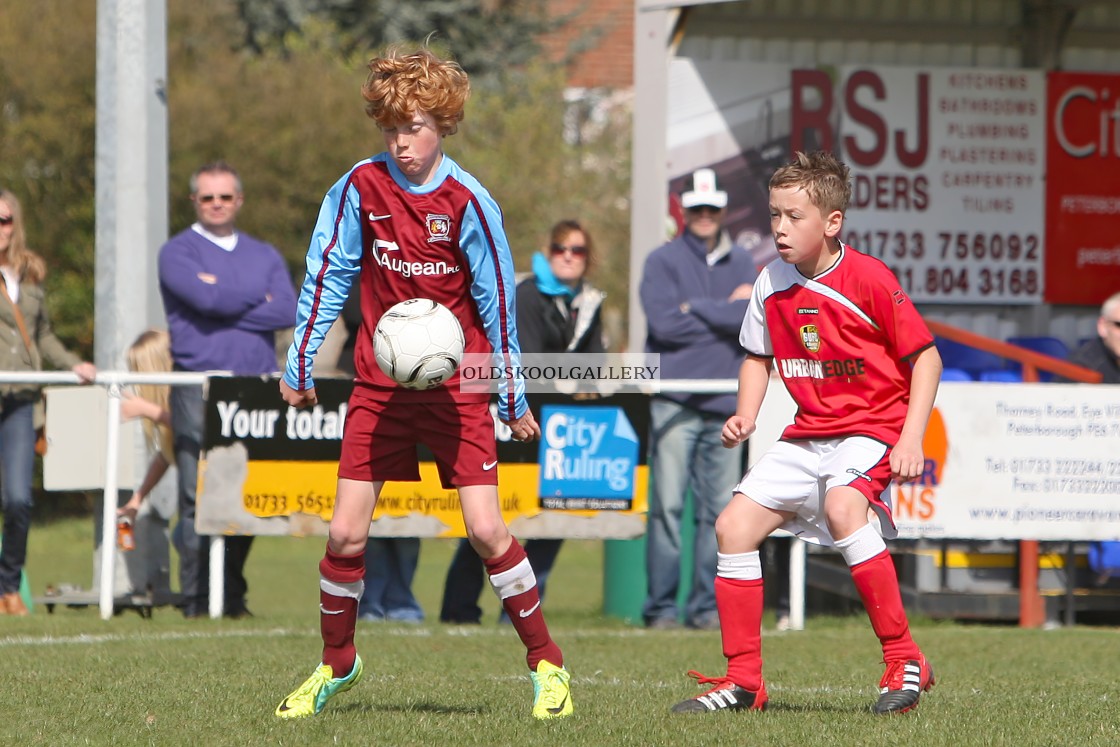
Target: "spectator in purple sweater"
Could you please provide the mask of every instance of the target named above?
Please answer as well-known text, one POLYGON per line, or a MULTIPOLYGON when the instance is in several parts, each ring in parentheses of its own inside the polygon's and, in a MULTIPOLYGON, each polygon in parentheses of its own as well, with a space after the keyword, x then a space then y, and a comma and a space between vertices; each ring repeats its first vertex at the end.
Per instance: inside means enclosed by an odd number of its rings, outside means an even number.
MULTIPOLYGON (((179 371, 224 370, 240 375, 270 374, 278 370, 274 334, 295 324, 296 299, 291 277, 280 253, 270 245, 235 229, 235 220, 244 200, 240 179, 231 165, 221 161, 202 166, 191 176, 190 189, 198 221, 169 240, 159 252, 159 282, 170 334, 173 369, 179 371)), ((180 587, 183 613, 187 618, 204 616, 208 605, 209 538, 195 533, 197 468, 203 432, 204 399, 201 386, 173 386, 170 401, 179 488, 179 520, 173 538, 180 557, 180 587)), ((224 615, 237 618, 249 614, 245 600, 247 588, 243 570, 253 537, 226 537, 224 615)))

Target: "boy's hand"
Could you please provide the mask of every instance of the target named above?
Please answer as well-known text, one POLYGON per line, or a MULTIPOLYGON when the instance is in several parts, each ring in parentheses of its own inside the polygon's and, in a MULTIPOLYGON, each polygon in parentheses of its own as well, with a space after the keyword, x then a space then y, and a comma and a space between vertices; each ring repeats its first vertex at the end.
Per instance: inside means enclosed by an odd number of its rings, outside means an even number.
POLYGON ((314 406, 318 402, 315 388, 311 388, 307 390, 296 390, 291 387, 282 379, 279 380, 279 388, 281 395, 285 402, 291 406, 298 408, 305 408, 310 406, 314 406))
POLYGON ((733 415, 726 422, 722 431, 721 436, 722 445, 726 448, 733 448, 747 439, 756 429, 756 422, 739 415, 733 415))
POLYGON ((527 410, 522 416, 514 420, 510 421, 503 420, 504 423, 510 427, 513 440, 521 442, 530 442, 539 438, 541 434, 541 430, 531 411, 527 410))
POLYGON ((904 433, 891 451, 889 459, 893 479, 900 484, 912 481, 922 476, 924 471, 925 461, 920 438, 907 437, 904 433))

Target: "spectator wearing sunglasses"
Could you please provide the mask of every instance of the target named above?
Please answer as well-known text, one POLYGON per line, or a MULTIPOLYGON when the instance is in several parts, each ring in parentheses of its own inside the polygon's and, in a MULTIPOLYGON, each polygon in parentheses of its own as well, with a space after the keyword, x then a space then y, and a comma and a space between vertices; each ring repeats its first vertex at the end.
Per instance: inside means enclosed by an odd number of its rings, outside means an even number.
MULTIPOLYGON (((550 231, 549 244, 532 257, 532 274, 518 284, 516 296, 516 319, 522 353, 605 353, 601 316, 601 307, 605 294, 585 280, 593 260, 594 246, 591 235, 578 221, 566 219, 555 224, 550 231)), ((459 544, 448 571, 439 620, 448 623, 472 624, 481 622, 482 611, 477 602, 485 580, 483 564, 468 542, 464 540, 459 544)), ((562 539, 529 539, 523 546, 535 572, 539 591, 543 599, 545 584, 562 545, 562 539)), ((509 621, 503 611, 502 620, 509 621)))
MULTIPOLYGON (((650 468, 652 485, 647 525, 647 596, 642 610, 646 627, 661 629, 680 627, 682 620, 690 628, 714 630, 720 627, 714 594, 717 554, 714 521, 727 504, 741 475, 742 453, 721 447, 722 424, 736 411, 736 396, 733 389, 724 394, 665 392, 651 398, 650 468), (683 615, 677 604, 681 564, 681 527, 686 495, 691 492, 696 525, 692 586, 683 615)), ((648 255, 638 291, 648 326, 645 351, 660 354, 661 379, 735 380, 745 352, 737 341, 758 269, 745 249, 734 245, 723 226, 729 195, 718 187, 713 169, 695 171, 680 201, 685 212, 684 232, 648 255)))
POLYGON ((533 274, 517 286, 517 321, 523 352, 538 353, 557 353, 566 352, 605 353, 600 310, 605 294, 584 280, 593 260, 593 242, 589 233, 575 220, 562 220, 552 227, 548 247, 532 259, 533 274))
MULTIPOLYGON (((199 372, 223 370, 239 375, 269 375, 278 370, 274 333, 295 325, 296 297, 290 274, 280 253, 273 246, 236 229, 236 219, 244 201, 240 177, 230 164, 220 161, 201 166, 190 178, 190 192, 197 218, 194 224, 171 238, 159 251, 159 281, 170 335, 173 370, 199 372)), ((197 470, 203 431, 204 398, 202 386, 176 386, 171 388, 170 407, 179 485, 179 521, 172 535, 180 558, 180 589, 184 616, 203 617, 209 604, 209 537, 197 535, 195 524, 197 470)), ((225 616, 237 618, 249 615, 245 599, 247 587, 243 571, 252 540, 251 536, 229 536, 225 542, 225 616)))
POLYGON ((1120 383, 1120 291, 1107 298, 1102 305, 1097 323, 1098 337, 1084 342, 1070 354, 1069 361, 1102 373, 1102 383, 1120 383))
MULTIPOLYGON (((1120 384, 1120 291, 1106 298, 1101 307, 1096 327, 1098 336, 1084 342, 1071 352, 1068 361, 1102 373, 1102 384, 1120 384)), ((1096 583, 1103 584, 1116 577, 1120 577, 1120 541, 1094 541, 1089 544, 1087 557, 1090 568, 1096 575, 1096 583)))
MULTIPOLYGON (((57 369, 70 370, 84 382, 92 382, 98 373, 92 363, 85 362, 68 350, 52 331, 42 283, 46 274, 46 263, 40 255, 27 246, 21 204, 12 192, 0 187, 0 290, 4 297, 0 302, 0 370, 11 372, 31 372, 40 370, 44 360, 57 369)), ((0 509, 3 517, 1 534, 3 540, 0 552, 0 615, 27 616, 29 611, 20 593, 33 505, 32 483, 36 452, 36 418, 40 395, 40 385, 13 383, 0 386, 0 509)))

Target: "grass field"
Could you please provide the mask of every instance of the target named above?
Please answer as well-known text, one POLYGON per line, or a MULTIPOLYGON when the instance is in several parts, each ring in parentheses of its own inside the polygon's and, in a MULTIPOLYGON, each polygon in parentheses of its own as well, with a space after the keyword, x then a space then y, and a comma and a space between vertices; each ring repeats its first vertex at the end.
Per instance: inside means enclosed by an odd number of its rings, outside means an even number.
MULTIPOLYGON (((308 675, 318 660, 317 569, 322 539, 259 538, 249 564, 253 618, 236 621, 187 621, 166 607, 146 621, 130 611, 103 622, 96 608, 37 610, 27 619, 0 617, 0 744, 11 745, 625 745, 865 745, 877 747, 937 745, 1120 745, 1120 630, 1100 627, 1029 631, 1011 627, 914 622, 914 633, 935 666, 939 682, 914 714, 886 719, 869 715, 881 669, 877 644, 865 618, 810 617, 805 631, 763 634, 771 707, 766 713, 673 716, 670 705, 699 691, 684 674, 690 668, 712 675, 723 673, 719 633, 646 631, 601 616, 602 547, 596 542, 567 542, 550 581, 546 611, 573 675, 574 717, 557 723, 538 723, 529 717, 531 689, 520 643, 510 628, 495 623, 496 599, 488 598, 483 626, 359 624, 357 643, 366 663, 366 681, 334 700, 318 718, 288 723, 272 716, 276 703, 308 675)), ((48 582, 90 585, 91 523, 88 519, 33 526, 28 573, 36 595, 48 582)), ((415 590, 430 618, 436 618, 443 575, 453 547, 451 541, 426 541, 415 590)))

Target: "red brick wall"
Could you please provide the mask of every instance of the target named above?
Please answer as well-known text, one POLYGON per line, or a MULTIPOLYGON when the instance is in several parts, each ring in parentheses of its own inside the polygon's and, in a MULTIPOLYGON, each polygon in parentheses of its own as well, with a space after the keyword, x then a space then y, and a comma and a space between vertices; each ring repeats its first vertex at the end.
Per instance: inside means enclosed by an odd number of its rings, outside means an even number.
POLYGON ((575 55, 568 65, 568 85, 574 87, 630 88, 633 84, 633 46, 634 0, 550 0, 551 14, 555 17, 575 13, 574 17, 559 30, 542 38, 542 47, 550 60, 559 61, 567 55, 573 42, 582 38, 591 38, 595 40, 586 52, 575 55))

